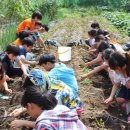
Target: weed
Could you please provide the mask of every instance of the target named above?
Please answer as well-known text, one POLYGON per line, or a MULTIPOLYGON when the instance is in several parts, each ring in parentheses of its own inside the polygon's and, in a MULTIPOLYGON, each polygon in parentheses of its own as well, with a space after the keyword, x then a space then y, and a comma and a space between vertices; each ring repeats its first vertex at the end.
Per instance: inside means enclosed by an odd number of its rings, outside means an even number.
POLYGON ((85 79, 81 82, 83 85, 88 85, 92 83, 92 80, 91 80, 87 78, 85 79))
POLYGON ((82 72, 87 73, 91 71, 91 69, 84 67, 82 70, 82 72))

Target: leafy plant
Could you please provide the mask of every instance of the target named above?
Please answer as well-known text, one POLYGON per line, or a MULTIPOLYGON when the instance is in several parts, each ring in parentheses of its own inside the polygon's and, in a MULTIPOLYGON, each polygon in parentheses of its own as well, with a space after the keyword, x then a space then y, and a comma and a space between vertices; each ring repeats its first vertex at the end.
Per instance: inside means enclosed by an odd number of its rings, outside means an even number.
POLYGON ((81 82, 83 85, 88 85, 92 83, 92 80, 91 80, 87 78, 85 79, 81 82))
POLYGON ((82 71, 82 72, 87 73, 91 71, 91 69, 84 67, 82 71))

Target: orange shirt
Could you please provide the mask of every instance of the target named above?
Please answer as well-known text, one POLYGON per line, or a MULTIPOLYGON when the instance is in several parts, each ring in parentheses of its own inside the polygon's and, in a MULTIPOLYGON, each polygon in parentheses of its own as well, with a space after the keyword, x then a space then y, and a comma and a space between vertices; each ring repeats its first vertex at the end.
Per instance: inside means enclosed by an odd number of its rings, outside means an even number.
POLYGON ((18 37, 14 42, 17 46, 21 46, 22 44, 20 39, 18 37))
POLYGON ((33 30, 34 28, 34 26, 31 19, 32 18, 28 19, 27 19, 20 23, 18 26, 16 33, 19 34, 19 32, 23 31, 24 29, 25 31, 26 26, 27 28, 28 26, 29 30, 33 30))

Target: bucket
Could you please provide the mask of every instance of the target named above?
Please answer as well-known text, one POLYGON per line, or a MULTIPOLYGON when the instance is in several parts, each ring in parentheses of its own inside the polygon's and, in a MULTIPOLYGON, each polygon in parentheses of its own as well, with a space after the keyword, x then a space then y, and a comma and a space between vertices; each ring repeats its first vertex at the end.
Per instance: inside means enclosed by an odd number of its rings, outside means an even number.
POLYGON ((58 53, 60 62, 61 61, 70 61, 71 59, 71 47, 58 47, 58 53))

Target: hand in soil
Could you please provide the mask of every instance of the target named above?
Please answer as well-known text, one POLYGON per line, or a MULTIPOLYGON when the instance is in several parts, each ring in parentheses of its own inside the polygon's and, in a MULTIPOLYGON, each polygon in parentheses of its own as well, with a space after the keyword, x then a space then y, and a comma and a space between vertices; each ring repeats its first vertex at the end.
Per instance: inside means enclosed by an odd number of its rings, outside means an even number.
POLYGON ((114 98, 110 97, 104 101, 105 104, 109 104, 110 105, 112 103, 113 99, 114 98))
POLYGON ((11 128, 15 130, 15 129, 20 128, 24 126, 24 120, 15 120, 11 122, 11 128))
POLYGON ((11 113, 10 112, 9 116, 17 117, 22 113, 24 108, 20 108, 16 109, 11 113))
POLYGON ((7 89, 5 90, 7 94, 12 94, 12 90, 11 89, 7 89))

